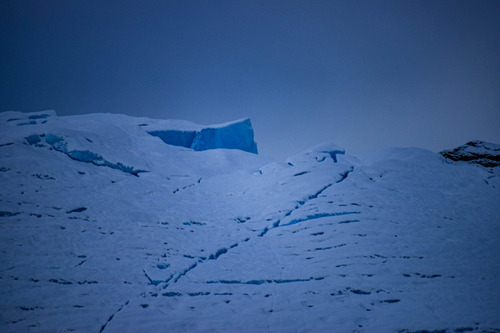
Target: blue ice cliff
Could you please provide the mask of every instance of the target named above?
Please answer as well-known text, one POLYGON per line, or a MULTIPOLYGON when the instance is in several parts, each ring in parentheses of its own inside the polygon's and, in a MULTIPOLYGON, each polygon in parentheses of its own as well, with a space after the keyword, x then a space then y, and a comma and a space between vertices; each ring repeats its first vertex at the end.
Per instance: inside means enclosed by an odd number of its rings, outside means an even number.
POLYGON ((148 131, 148 133, 159 138, 167 144, 189 148, 197 151, 201 151, 220 148, 227 149, 237 149, 257 154, 257 146, 254 140, 254 134, 250 119, 246 118, 238 121, 197 129, 185 130, 187 129, 164 129, 148 131))

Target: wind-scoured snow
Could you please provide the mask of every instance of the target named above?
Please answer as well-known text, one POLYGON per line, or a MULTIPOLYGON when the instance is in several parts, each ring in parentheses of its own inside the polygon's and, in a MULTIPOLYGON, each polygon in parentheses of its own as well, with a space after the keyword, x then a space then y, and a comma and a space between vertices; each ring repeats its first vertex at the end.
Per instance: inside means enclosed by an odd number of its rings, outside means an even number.
MULTIPOLYGON (((258 156, 249 120, 207 127, 181 121, 167 121, 108 114, 59 117, 52 111, 32 113, 0 112, 0 332, 90 331, 94 332, 499 332, 500 230, 500 168, 489 165, 450 162, 450 157, 419 149, 389 149, 355 157, 333 144, 319 145, 279 163, 258 156)), ((474 154, 491 154, 491 144, 474 145, 474 154)))

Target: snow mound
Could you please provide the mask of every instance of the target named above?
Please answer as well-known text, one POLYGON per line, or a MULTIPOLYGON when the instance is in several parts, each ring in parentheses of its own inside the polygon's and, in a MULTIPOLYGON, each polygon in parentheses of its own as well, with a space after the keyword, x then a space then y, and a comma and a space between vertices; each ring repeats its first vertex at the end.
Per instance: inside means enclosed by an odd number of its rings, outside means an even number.
MULTIPOLYGON (((13 163, 21 153, 16 147, 24 146, 31 152, 24 155, 23 159, 29 159, 28 154, 34 153, 33 149, 43 154, 51 152, 47 157, 72 159, 76 166, 86 164, 94 171, 99 172, 111 169, 135 176, 151 173, 165 177, 177 177, 188 174, 196 180, 203 176, 231 172, 244 169, 257 170, 266 163, 266 159, 257 154, 257 146, 253 139, 253 130, 249 118, 217 125, 205 126, 182 120, 166 120, 141 117, 132 117, 120 114, 102 113, 68 116, 59 116, 53 111, 45 111, 29 113, 9 111, 0 113, 0 147, 13 148, 13 163), (100 171, 90 166, 98 166, 100 171)), ((18 159, 15 163, 22 164, 18 159)))
POLYGON ((478 140, 471 141, 463 145, 451 150, 447 150, 440 152, 441 155, 450 160, 458 162, 462 161, 474 164, 478 164, 487 167, 495 167, 500 166, 500 145, 495 144, 478 140))
POLYGON ((337 155, 341 154, 345 154, 345 149, 342 148, 332 143, 324 143, 313 147, 303 152, 289 158, 285 161, 290 165, 294 165, 306 163, 307 164, 313 161, 318 162, 323 162, 331 159, 334 163, 338 163, 337 155))
POLYGON ((167 144, 181 147, 190 148, 196 151, 200 151, 223 148, 226 149, 237 149, 257 154, 257 146, 254 140, 254 134, 250 119, 249 118, 223 124, 211 126, 199 129, 167 129, 151 130, 147 132, 151 135, 158 137, 167 144))

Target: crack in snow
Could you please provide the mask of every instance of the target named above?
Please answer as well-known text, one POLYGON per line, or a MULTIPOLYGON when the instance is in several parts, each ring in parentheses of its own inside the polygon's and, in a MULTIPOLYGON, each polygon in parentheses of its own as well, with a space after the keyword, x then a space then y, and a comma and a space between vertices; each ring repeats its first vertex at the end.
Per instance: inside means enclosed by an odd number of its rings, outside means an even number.
POLYGON ((151 279, 151 277, 147 274, 145 270, 143 268, 143 272, 146 278, 149 280, 150 284, 156 286, 162 283, 167 283, 172 279, 174 275, 173 274, 168 278, 165 280, 155 280, 151 279))
MULTIPOLYGON (((282 226, 286 226, 313 219, 330 216, 336 216, 352 214, 360 214, 356 211, 350 212, 344 212, 317 214, 309 215, 304 218, 293 220, 285 225, 280 225, 282 219, 288 217, 295 211, 303 206, 310 201, 316 199, 325 191, 332 186, 345 180, 354 169, 352 166, 351 168, 340 175, 340 179, 323 187, 319 190, 306 198, 297 202, 298 203, 295 207, 284 214, 283 218, 275 220, 271 227, 265 227, 258 236, 263 237, 268 231, 282 226)), ((241 241, 234 243, 228 247, 220 247, 216 252, 209 255, 208 257, 200 258, 183 271, 178 273, 176 277, 174 272, 168 279, 162 280, 154 280, 143 270, 145 276, 149 281, 151 285, 156 286, 163 284, 162 289, 168 288, 172 283, 176 283, 190 272, 204 263, 212 260, 216 260, 221 256, 226 254, 232 249, 239 246, 242 243, 248 242, 252 239, 249 236, 241 241)), ((284 279, 269 279, 242 281, 238 280, 221 280, 207 281, 206 284, 243 284, 250 285, 273 284, 278 284, 300 282, 306 282, 316 280, 323 280, 325 277, 308 277, 310 278, 284 279)), ((100 333, 104 330, 106 326, 113 318, 116 314, 122 310, 124 306, 128 305, 128 301, 118 309, 108 320, 102 327, 100 333)), ((174 292, 164 292, 162 296, 178 296, 182 294, 174 292)), ((202 180, 200 179, 198 183, 202 180)))
POLYGON ((280 284, 285 283, 302 282, 306 282, 315 280, 317 281, 322 280, 325 278, 323 277, 309 277, 311 278, 301 279, 300 278, 294 279, 271 279, 251 280, 247 281, 233 280, 212 280, 205 282, 208 284, 240 284, 255 285, 259 285, 267 283, 269 284, 272 283, 280 284))
MULTIPOLYGON (((297 205, 292 209, 287 212, 282 219, 278 219, 272 224, 271 228, 265 227, 258 236, 262 237, 267 234, 270 230, 278 227, 285 226, 297 223, 316 218, 324 217, 326 216, 320 216, 316 217, 312 216, 304 219, 298 219, 286 224, 281 225, 282 220, 291 215, 295 211, 303 206, 310 201, 316 199, 325 191, 332 186, 339 183, 343 181, 347 178, 350 173, 354 171, 354 167, 351 166, 348 170, 340 174, 340 179, 336 180, 334 183, 330 183, 322 188, 318 191, 310 195, 305 199, 299 200, 297 205)), ((350 214, 358 214, 361 212, 347 212, 345 213, 333 213, 329 216, 345 215, 350 214)))
POLYGON ((339 216, 356 214, 360 214, 362 212, 356 211, 347 211, 349 212, 344 212, 324 213, 320 213, 309 215, 306 216, 302 218, 294 219, 291 221, 285 224, 279 225, 282 227, 291 225, 315 219, 324 218, 322 217, 339 216))
POLYGON ((116 314, 120 312, 123 308, 129 304, 129 300, 128 300, 122 305, 121 305, 119 309, 110 316, 106 322, 102 325, 100 330, 99 333, 102 333, 105 329, 108 324, 109 324, 116 314))
POLYGON ((139 177, 139 173, 144 173, 150 171, 137 169, 133 167, 125 165, 120 162, 113 163, 107 160, 102 156, 89 150, 68 150, 67 143, 64 138, 53 134, 34 134, 25 138, 28 144, 43 148, 42 139, 55 150, 64 154, 75 161, 92 164, 96 166, 102 166, 117 170, 139 177))

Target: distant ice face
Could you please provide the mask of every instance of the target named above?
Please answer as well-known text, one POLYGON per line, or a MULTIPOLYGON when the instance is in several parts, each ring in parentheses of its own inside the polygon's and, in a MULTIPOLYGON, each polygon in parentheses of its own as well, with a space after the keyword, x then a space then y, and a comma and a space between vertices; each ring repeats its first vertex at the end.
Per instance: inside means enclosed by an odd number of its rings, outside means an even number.
POLYGON ((167 144, 189 148, 198 151, 223 148, 226 149, 237 149, 257 154, 257 146, 254 140, 254 134, 250 119, 244 119, 244 120, 217 126, 203 128, 200 130, 175 130, 171 129, 148 131, 148 133, 161 139, 167 144))

